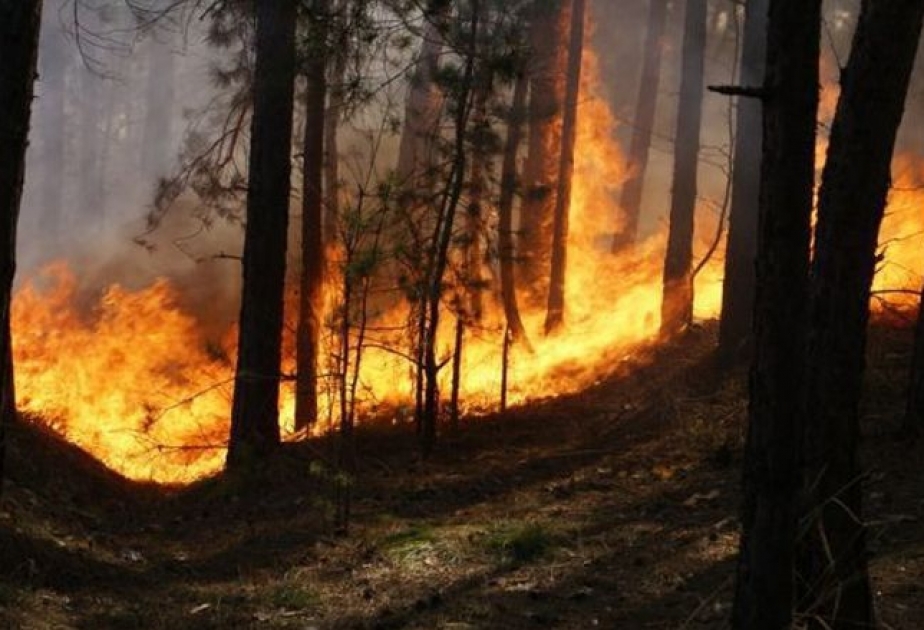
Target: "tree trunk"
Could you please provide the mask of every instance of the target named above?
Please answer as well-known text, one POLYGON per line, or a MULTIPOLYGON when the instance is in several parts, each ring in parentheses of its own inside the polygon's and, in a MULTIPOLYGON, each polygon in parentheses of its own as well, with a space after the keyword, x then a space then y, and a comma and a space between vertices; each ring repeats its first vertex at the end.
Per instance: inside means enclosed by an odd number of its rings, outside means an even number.
POLYGON ((303 146, 303 175, 301 237, 301 265, 298 318, 296 336, 296 369, 295 430, 306 430, 318 420, 318 358, 323 305, 324 257, 323 221, 324 199, 323 195, 327 52, 327 27, 329 0, 315 0, 311 21, 311 43, 305 69, 306 85, 305 120, 303 146))
POLYGON ((279 444, 278 407, 287 233, 289 211, 293 100, 294 96, 296 2, 262 0, 256 4, 256 55, 253 90, 247 219, 243 258, 243 279, 237 362, 227 467, 231 469, 246 469, 251 464, 267 459, 279 444))
POLYGON ((567 18, 572 0, 536 0, 530 34, 533 55, 528 66, 530 81, 528 149, 524 171, 524 198, 520 211, 519 252, 520 275, 527 300, 534 305, 546 305, 548 298, 549 277, 555 202, 555 182, 559 171, 561 151, 561 128, 565 86, 562 78, 566 75, 567 53, 566 35, 568 28, 567 18))
POLYGON ((628 175, 621 192, 619 206, 623 214, 623 222, 618 228, 613 243, 613 253, 619 253, 635 242, 637 238, 644 184, 657 108, 664 34, 667 20, 667 0, 649 0, 648 30, 645 45, 642 72, 629 152, 627 159, 628 175))
POLYGON ((421 449, 424 457, 428 457, 435 443, 440 400, 438 377, 441 366, 437 357, 437 345, 443 284, 456 214, 464 186, 467 160, 465 139, 468 133, 472 107, 472 96, 480 19, 480 0, 472 0, 469 49, 465 54, 465 67, 460 86, 456 93, 459 100, 455 105, 455 132, 452 165, 441 199, 435 230, 432 239, 431 255, 427 267, 425 311, 421 314, 423 326, 421 357, 424 371, 423 404, 421 415, 421 449))
POLYGON ((675 149, 669 238, 665 259, 661 331, 663 336, 671 336, 683 330, 691 323, 693 308, 692 255, 697 188, 698 164, 704 83, 704 66, 706 39, 707 0, 687 0, 686 7, 682 70, 675 149))
MULTIPOLYGON (((755 274, 755 255, 757 250, 762 130, 762 104, 758 98, 738 98, 731 202, 717 355, 720 365, 728 367, 746 359, 749 351, 754 312, 755 274)), ((746 4, 743 48, 741 66, 741 83, 745 86, 759 86, 763 83, 766 55, 769 0, 753 0, 746 4)))
POLYGON ((818 58, 820 45, 821 1, 771 0, 769 15, 763 124, 763 160, 759 198, 760 227, 757 246, 757 272, 754 349, 750 381, 749 430, 744 454, 742 529, 732 624, 736 630, 779 630, 790 627, 793 605, 793 575, 797 496, 799 492, 799 435, 804 353, 804 338, 808 275, 810 224, 813 196, 816 120, 818 105, 818 58))
POLYGON ((577 113, 584 37, 586 0, 572 0, 571 13, 571 32, 568 53, 568 62, 561 147, 554 215, 549 294, 545 330, 546 335, 560 328, 564 320, 569 221, 576 134, 577 113))
POLYGON ((458 430, 460 423, 460 398, 462 361, 462 357, 464 342, 465 323, 463 317, 457 316, 454 340, 454 346, 452 364, 452 375, 450 405, 450 425, 453 430, 458 430))
POLYGON ((528 84, 526 74, 521 72, 517 78, 514 89, 512 106, 507 126, 507 135, 503 158, 498 209, 499 217, 498 231, 502 298, 506 320, 513 340, 518 342, 522 341, 529 345, 520 314, 516 291, 515 268, 516 253, 513 235, 513 208, 517 184, 517 158, 522 138, 522 132, 525 115, 528 84))
POLYGON ((842 79, 842 90, 831 132, 828 156, 820 187, 811 291, 807 366, 806 479, 809 513, 809 541, 799 569, 810 588, 806 599, 817 621, 813 626, 840 629, 874 627, 874 613, 867 569, 865 534, 861 505, 861 468, 858 460, 859 416, 871 284, 875 272, 878 235, 890 182, 890 170, 897 130, 901 120, 924 17, 924 3, 919 0, 864 0, 849 60, 842 79))
POLYGON ((2 479, 5 438, 4 428, 9 424, 15 411, 10 333, 10 310, 11 294, 16 264, 16 235, 25 174, 25 160, 37 63, 42 4, 41 0, 0 0, 0 80, 0 284, 0 383, 0 479, 2 479))

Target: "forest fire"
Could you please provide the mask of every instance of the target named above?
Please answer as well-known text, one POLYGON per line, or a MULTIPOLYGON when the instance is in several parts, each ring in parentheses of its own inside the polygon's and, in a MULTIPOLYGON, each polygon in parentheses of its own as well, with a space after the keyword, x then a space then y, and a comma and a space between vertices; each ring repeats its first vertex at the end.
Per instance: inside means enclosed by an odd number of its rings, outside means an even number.
MULTIPOLYGON (((215 472, 222 466, 229 426, 234 360, 234 329, 206 335, 194 315, 181 308, 178 291, 165 279, 137 292, 111 285, 91 308, 84 308, 72 272, 61 262, 21 287, 14 300, 13 321, 18 403, 23 410, 41 418, 61 434, 129 478, 162 482, 189 482, 215 472)), ((594 382, 639 345, 659 333, 665 233, 656 234, 619 257, 608 254, 616 195, 623 180, 624 160, 614 139, 616 122, 601 94, 596 57, 588 50, 584 55, 571 216, 566 326, 547 337, 542 333, 545 310, 537 307, 522 312, 532 349, 514 345, 510 356, 507 401, 514 404, 537 398, 574 392, 594 382)), ((883 230, 884 260, 874 289, 890 292, 889 303, 913 305, 920 282, 916 262, 924 237, 924 219, 919 211, 924 193, 915 188, 924 178, 923 168, 910 157, 900 160, 900 176, 883 230)), ((504 315, 497 299, 493 299, 479 327, 467 337, 463 353, 460 390, 463 411, 471 413, 498 408, 503 358, 504 315)), ((414 396, 409 360, 392 349, 371 344, 363 349, 358 399, 361 411, 386 406, 400 416, 414 396)), ((717 315, 721 304, 722 256, 720 247, 696 277, 696 317, 708 319, 717 315)), ((294 385, 284 382, 280 408, 284 433, 293 435, 294 385)), ((698 226, 697 257, 707 252, 716 226, 698 226)), ((446 314, 439 355, 448 357, 452 351, 451 314, 446 314)), ((322 386, 321 417, 331 422, 338 416, 322 386)), ((284 374, 295 370, 292 339, 287 340, 284 374)), ((377 317, 388 323, 407 321, 404 308, 377 317)), ((328 333, 321 356, 332 356, 335 342, 328 333)), ((449 392, 449 369, 441 373, 441 388, 449 392)))
POLYGON ((916 156, 906 154, 897 156, 893 168, 895 178, 880 235, 880 261, 877 275, 873 284, 874 299, 873 308, 882 308, 887 305, 913 311, 917 309, 922 282, 921 277, 920 253, 924 247, 924 217, 921 212, 924 207, 924 163, 916 156))
POLYGON ((222 450, 208 447, 223 444, 227 437, 230 385, 226 386, 230 366, 209 353, 192 317, 178 309, 175 290, 165 280, 133 293, 114 286, 107 288, 90 312, 84 313, 77 306, 79 299, 73 274, 63 265, 55 265, 19 290, 14 300, 12 320, 15 328, 14 357, 17 362, 17 392, 20 409, 41 416, 51 427, 111 467, 132 478, 165 481, 188 481, 217 470, 222 462, 222 450))
MULTIPOLYGON (((23 411, 36 414, 67 438, 131 479, 184 483, 217 471, 222 466, 229 425, 235 330, 223 331, 216 340, 205 335, 193 314, 183 311, 176 288, 164 279, 138 292, 111 285, 88 310, 78 306, 83 300, 71 271, 61 262, 25 284, 15 296, 13 319, 18 402, 23 411)), ((635 253, 616 258, 606 255, 616 193, 622 181, 623 158, 613 139, 616 123, 600 94, 595 56, 585 54, 572 205, 566 327, 551 336, 542 336, 543 308, 523 312, 533 352, 515 346, 510 359, 508 401, 513 404, 533 398, 576 391, 607 371, 634 346, 658 332, 664 235, 658 235, 639 245, 635 253)), ((481 329, 465 342, 461 389, 463 412, 496 409, 500 395, 503 336, 503 309, 490 305, 481 329)), ((389 350, 370 346, 364 350, 360 386, 366 406, 374 404, 408 405, 412 395, 409 363, 389 350)), ((706 268, 698 281, 697 315, 715 316, 720 299, 720 266, 717 261, 706 268)), ((293 429, 294 387, 284 382, 281 408, 284 433, 293 429)), ((289 374, 295 365, 290 341, 283 371, 289 374)), ((451 352, 449 325, 445 325, 441 353, 451 352)), ((405 312, 382 315, 382 320, 401 321, 405 312)), ((443 371, 443 389, 448 391, 448 370, 443 371)), ((329 407, 320 413, 327 418, 335 415, 329 407)))
MULTIPOLYGON (((81 309, 75 278, 65 265, 54 265, 23 286, 15 296, 13 318, 18 401, 22 410, 38 415, 55 430, 131 479, 185 483, 218 471, 223 463, 230 411, 234 331, 226 331, 221 340, 209 340, 192 316, 179 306, 177 290, 164 280, 136 292, 111 285, 88 312, 81 309)), ((544 314, 540 308, 523 314, 534 352, 516 349, 510 360, 510 403, 577 391, 605 373, 636 345, 657 335, 661 294, 659 260, 663 255, 664 237, 652 237, 634 255, 612 260, 598 251, 600 204, 605 203, 611 190, 586 183, 606 181, 592 171, 607 162, 597 152, 581 149, 576 166, 568 326, 553 336, 540 336, 544 314), (623 279, 617 288, 609 281, 615 277, 623 279)), ((919 213, 924 192, 913 187, 921 176, 921 169, 904 159, 883 230, 884 258, 875 286, 891 304, 913 305, 920 280, 915 264, 924 238, 924 221, 919 213)), ((473 412, 497 408, 501 384, 502 340, 499 310, 492 321, 466 344, 461 391, 465 409, 473 412)), ((368 402, 407 404, 411 395, 408 363, 384 349, 367 348, 361 378, 368 402)), ((701 319, 716 316, 721 300, 721 260, 707 266, 698 279, 696 313, 701 319)), ((595 113, 599 118, 582 125, 579 140, 586 147, 607 120, 608 111, 601 107, 595 113)), ((281 402, 283 426, 292 429, 293 390, 286 385, 281 402)), ((600 142, 594 149, 612 155, 613 147, 600 142)))
POLYGON ((691 623, 745 630, 798 626, 919 628, 924 564, 913 543, 924 538, 915 450, 924 436, 924 68, 920 62, 924 1, 470 0, 166 3, 162 0, 75 2, 71 12, 38 0, 0 1, 0 357, 0 627, 278 627, 680 627, 691 623))

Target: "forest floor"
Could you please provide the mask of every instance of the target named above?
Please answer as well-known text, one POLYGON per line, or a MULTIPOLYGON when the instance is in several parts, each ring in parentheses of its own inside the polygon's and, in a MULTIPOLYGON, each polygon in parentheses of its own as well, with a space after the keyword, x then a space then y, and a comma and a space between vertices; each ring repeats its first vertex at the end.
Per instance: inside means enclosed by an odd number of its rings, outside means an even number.
MULTIPOLYGON (((354 484, 351 524, 347 535, 331 532, 332 494, 311 460, 325 443, 288 445, 265 483, 247 484, 227 479, 210 480, 181 491, 129 484, 27 421, 11 429, 7 480, 0 518, 0 628, 149 629, 313 628, 324 629, 726 628, 737 540, 740 464, 746 406, 744 373, 719 376, 710 364, 711 330, 699 329, 671 348, 638 352, 590 390, 467 422, 459 432, 445 436, 433 457, 422 463, 408 428, 364 429, 357 436, 360 467, 354 484)), ((895 440, 910 339, 907 331, 879 330, 871 351, 864 433, 867 501, 876 596, 884 628, 921 629, 924 606, 924 451, 895 440)))

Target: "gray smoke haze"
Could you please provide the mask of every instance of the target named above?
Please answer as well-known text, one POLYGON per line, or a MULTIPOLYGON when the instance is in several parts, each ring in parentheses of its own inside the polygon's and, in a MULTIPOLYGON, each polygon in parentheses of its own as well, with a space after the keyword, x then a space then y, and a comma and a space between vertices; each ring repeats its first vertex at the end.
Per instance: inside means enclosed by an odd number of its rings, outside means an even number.
MULTIPOLYGON (((133 16, 121 2, 86 3, 79 14, 80 24, 76 26, 71 2, 48 2, 43 20, 39 68, 19 237, 19 279, 27 278, 50 261, 67 260, 82 284, 89 286, 119 282, 131 287, 144 284, 159 276, 180 277, 201 269, 196 259, 224 249, 239 240, 239 230, 216 229, 214 233, 187 243, 184 238, 201 227, 178 211, 154 238, 158 248, 148 252, 132 239, 143 232, 159 179, 172 173, 192 112, 200 111, 214 95, 208 68, 214 56, 197 25, 166 22, 154 29, 139 30, 133 16)), ((237 268, 226 261, 224 265, 235 276, 237 268)))
MULTIPOLYGON (((116 281, 135 287, 161 275, 171 276, 208 303, 234 304, 240 269, 234 260, 213 258, 218 254, 236 255, 240 248, 240 227, 217 222, 205 231, 183 200, 152 239, 157 247, 150 251, 135 244, 133 238, 143 233, 159 178, 173 173, 193 111, 200 113, 216 94, 209 68, 219 54, 206 43, 201 21, 140 32, 124 2, 83 0, 82 29, 75 29, 70 2, 48 2, 41 41, 40 66, 20 235, 20 278, 27 277, 49 261, 65 259, 88 287, 116 281)), ((619 124, 617 141, 626 149, 632 132, 648 12, 648 0, 590 0, 592 45, 599 59, 604 89, 619 124)), ((651 158, 646 184, 642 234, 651 234, 664 226, 670 205, 672 154, 678 90, 684 2, 670 2, 651 158)), ((709 216, 699 217, 700 241, 711 237, 725 194, 729 146, 729 115, 735 108, 726 96, 705 95, 699 192, 709 216)), ((382 124, 383 116, 401 112, 407 83, 398 83, 342 126, 341 150, 343 178, 360 180, 368 169, 370 139, 382 124)), ((712 0, 709 11, 709 39, 706 54, 707 85, 732 83, 744 12, 740 1, 712 0)), ((846 60, 858 0, 826 1, 824 56, 831 68, 846 60)), ((919 115, 910 107, 901 142, 919 146, 919 115)), ((375 171, 384 175, 392 165, 396 140, 393 134, 384 142, 375 171)), ((408 52, 390 52, 396 68, 406 61, 408 52)), ((920 99, 924 81, 916 80, 911 99, 920 99)))

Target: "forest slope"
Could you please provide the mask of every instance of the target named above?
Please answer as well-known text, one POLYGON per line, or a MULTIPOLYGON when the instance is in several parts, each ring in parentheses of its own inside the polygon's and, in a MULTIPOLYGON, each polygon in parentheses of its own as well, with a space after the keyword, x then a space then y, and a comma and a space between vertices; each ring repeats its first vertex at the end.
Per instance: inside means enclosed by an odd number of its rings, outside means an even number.
MULTIPOLYGON (((346 537, 330 531, 331 485, 313 462, 329 448, 323 441, 287 446, 277 467, 267 473, 271 489, 218 478, 178 492, 140 486, 121 480, 28 423, 13 428, 6 495, 0 517, 0 628, 417 628, 720 628, 726 625, 736 549, 740 453, 746 404, 742 373, 720 378, 711 368, 712 330, 698 330, 677 347, 639 353, 590 390, 574 396, 534 404, 466 425, 459 434, 447 436, 428 463, 417 459, 413 437, 403 428, 366 428, 359 435, 361 469, 355 484, 352 526, 346 537)), ((924 497, 919 451, 895 440, 909 341, 907 331, 880 330, 873 347, 866 421, 869 519, 873 525, 874 577, 882 617, 891 628, 916 629, 924 603, 919 585, 924 582, 924 497)))

